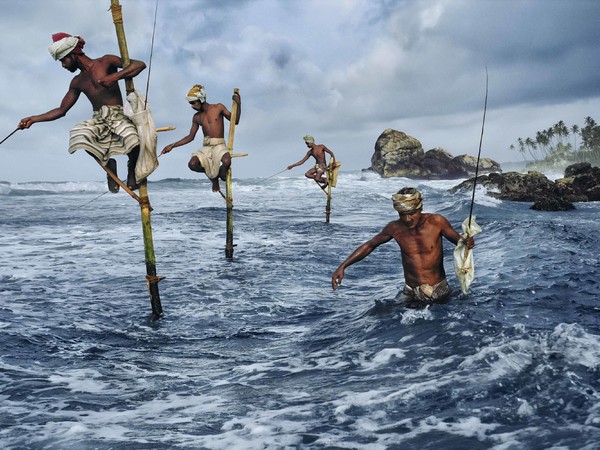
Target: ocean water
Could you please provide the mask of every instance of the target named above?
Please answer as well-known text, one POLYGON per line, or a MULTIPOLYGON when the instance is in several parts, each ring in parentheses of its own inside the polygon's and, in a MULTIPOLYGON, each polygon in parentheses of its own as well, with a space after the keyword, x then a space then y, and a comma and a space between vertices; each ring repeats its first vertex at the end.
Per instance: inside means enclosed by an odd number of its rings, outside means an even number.
MULTIPOLYGON (((341 173, 333 196, 331 224, 324 223, 325 196, 314 184, 300 176, 234 180, 235 250, 233 261, 225 259, 225 203, 205 179, 168 179, 149 183, 156 260, 164 318, 153 321, 146 286, 139 206, 125 194, 105 194, 105 183, 0 183, 0 448, 9 449, 600 449, 600 336, 599 241, 600 203, 577 204, 576 211, 551 213, 528 210, 529 204, 496 201, 477 191, 474 212, 484 231, 475 238, 476 279, 468 295, 457 293, 449 303, 422 310, 408 310, 394 301, 403 279, 398 247, 392 241, 346 271, 343 286, 333 293, 330 274, 354 249, 397 217, 389 197, 401 187, 414 185, 424 192, 425 211, 442 213, 458 229, 468 214, 471 195, 447 193, 462 180, 417 182, 404 179, 382 179, 373 174, 341 173)), ((445 263, 450 285, 459 290, 452 266, 452 244, 445 242, 445 263)))

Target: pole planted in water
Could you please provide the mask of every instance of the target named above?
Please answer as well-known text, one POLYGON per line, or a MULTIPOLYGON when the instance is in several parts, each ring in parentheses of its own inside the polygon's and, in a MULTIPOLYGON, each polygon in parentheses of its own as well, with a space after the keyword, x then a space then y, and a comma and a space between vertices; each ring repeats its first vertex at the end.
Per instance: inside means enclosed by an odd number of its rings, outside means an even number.
MULTIPOLYGON (((139 185, 141 217, 143 234, 147 285, 151 303, 153 318, 158 318, 162 316, 163 312, 159 294, 158 283, 160 280, 156 273, 156 264, 152 234, 151 217, 150 217, 152 209, 150 203, 147 187, 147 180, 143 180, 139 185)), ((111 0, 111 11, 116 31, 123 66, 126 67, 130 64, 130 59, 124 29, 121 4, 119 4, 119 0, 111 0)), ((125 80, 126 90, 127 94, 135 91, 133 80, 130 78, 125 80)))

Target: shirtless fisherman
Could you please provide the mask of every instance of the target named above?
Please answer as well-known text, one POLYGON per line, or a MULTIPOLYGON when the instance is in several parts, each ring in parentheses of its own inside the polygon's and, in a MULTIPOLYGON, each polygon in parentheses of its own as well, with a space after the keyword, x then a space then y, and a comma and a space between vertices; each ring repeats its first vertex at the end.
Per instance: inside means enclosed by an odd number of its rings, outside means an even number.
MULTIPOLYGON (((224 118, 231 121, 231 113, 222 103, 212 104, 206 103, 206 94, 203 86, 195 85, 188 93, 186 97, 191 106, 196 112, 193 117, 190 131, 187 136, 174 143, 168 145, 162 150, 161 155, 168 153, 175 147, 181 146, 193 141, 200 126, 204 134, 203 147, 197 152, 193 153, 188 165, 190 170, 205 174, 212 182, 212 192, 219 192, 219 178, 224 181, 231 164, 231 157, 224 138, 224 118)), ((237 91, 232 98, 237 104, 236 126, 238 124, 241 114, 241 99, 237 91)))
MULTIPOLYGON (((405 281, 405 286, 403 292, 407 301, 407 306, 414 307, 424 306, 428 304, 442 302, 448 298, 452 292, 447 282, 443 262, 443 253, 442 236, 456 245, 462 238, 445 217, 438 214, 422 213, 422 196, 415 188, 404 188, 392 196, 393 206, 399 213, 399 219, 391 222, 383 228, 381 232, 357 248, 337 269, 332 276, 332 286, 334 290, 340 285, 344 276, 344 270, 349 266, 363 259, 379 246, 393 239, 397 242, 400 248, 405 281)), ((473 238, 469 236, 466 240, 468 249, 475 246, 473 238)))
POLYGON ((331 162, 335 163, 335 157, 332 151, 329 150, 325 145, 319 144, 315 144, 314 138, 307 134, 304 138, 306 145, 309 149, 303 159, 287 167, 287 170, 291 170, 294 167, 301 165, 308 160, 311 156, 315 159, 316 163, 312 168, 308 170, 304 175, 308 178, 313 179, 320 184, 323 189, 327 187, 328 182, 325 175, 327 170, 326 156, 325 153, 329 153, 333 161, 331 162))
MULTIPOLYGON (((48 49, 53 58, 60 61, 63 68, 73 73, 80 69, 79 74, 72 79, 68 91, 59 106, 43 114, 26 117, 20 121, 18 128, 25 129, 38 122, 52 121, 65 116, 79 98, 80 94, 84 93, 93 106, 93 118, 76 125, 70 132, 69 152, 73 153, 79 149, 83 149, 116 175, 117 164, 112 156, 128 154, 128 169, 127 184, 132 190, 138 188, 135 177, 135 166, 139 153, 139 138, 135 127, 129 118, 123 114, 123 100, 118 83, 120 79, 133 78, 146 68, 145 63, 133 59, 125 69, 120 57, 113 55, 105 55, 93 60, 84 54, 83 49, 85 42, 83 38, 63 33, 52 34, 53 42, 48 49)), ((118 192, 120 186, 108 176, 108 189, 114 193, 118 192)))

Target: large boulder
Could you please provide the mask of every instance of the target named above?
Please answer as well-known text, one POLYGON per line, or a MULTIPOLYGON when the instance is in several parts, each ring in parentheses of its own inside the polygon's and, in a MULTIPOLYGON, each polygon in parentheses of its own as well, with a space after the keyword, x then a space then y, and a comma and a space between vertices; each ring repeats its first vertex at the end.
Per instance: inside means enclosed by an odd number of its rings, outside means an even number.
POLYGON ((600 201, 600 168, 592 166, 588 163, 579 163, 567 167, 565 171, 565 178, 558 179, 553 182, 540 172, 531 171, 526 174, 515 172, 509 172, 501 174, 494 173, 467 180, 450 189, 450 192, 471 192, 475 181, 478 185, 486 188, 489 196, 503 200, 535 202, 531 209, 550 211, 561 211, 574 209, 573 202, 600 201))
POLYGON ((449 179, 456 178, 452 164, 453 156, 447 151, 441 148, 436 148, 426 151, 421 162, 427 178, 436 179, 449 179))
POLYGON ((422 159, 424 152, 421 144, 418 140, 399 131, 393 130, 388 128, 378 138, 375 145, 375 151, 371 159, 371 169, 377 173, 384 177, 418 177, 424 175, 420 167, 415 165, 414 162, 422 159))
POLYGON ((565 171, 565 178, 555 180, 561 196, 571 201, 600 201, 600 167, 592 167, 590 163, 584 162, 568 166, 565 171))
MULTIPOLYGON (((494 173, 482 176, 477 178, 477 184, 486 188, 489 196, 502 200, 533 202, 549 197, 558 197, 558 187, 542 173, 535 171, 531 171, 526 174, 515 172, 509 172, 502 174, 494 173)), ((472 191, 475 179, 471 178, 450 189, 450 192, 457 192, 472 191)))
MULTIPOLYGON (((418 179, 454 179, 471 177, 476 174, 477 162, 476 158, 468 155, 454 156, 442 148, 435 148, 424 152, 421 144, 417 139, 397 130, 387 129, 378 138, 375 145, 375 151, 371 159, 371 169, 383 177, 404 177, 418 179)), ((479 173, 501 172, 500 164, 488 158, 484 158, 479 161, 479 173)))
POLYGON ((477 158, 469 155, 461 155, 453 158, 451 162, 451 169, 455 175, 453 178, 463 178, 476 176, 476 170, 478 174, 501 173, 502 171, 499 163, 489 158, 480 158, 479 163, 479 168, 477 171, 477 158))

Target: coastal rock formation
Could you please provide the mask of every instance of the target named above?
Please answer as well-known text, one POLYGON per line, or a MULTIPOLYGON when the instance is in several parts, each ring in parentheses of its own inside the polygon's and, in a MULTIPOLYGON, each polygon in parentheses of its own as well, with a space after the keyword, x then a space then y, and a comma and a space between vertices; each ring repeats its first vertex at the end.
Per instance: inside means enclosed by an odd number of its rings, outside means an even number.
POLYGON ((386 129, 378 138, 375 145, 375 152, 371 158, 371 169, 377 173, 384 177, 402 176, 409 177, 421 177, 424 175, 420 167, 413 164, 412 161, 417 160, 422 160, 424 156, 424 152, 420 142, 416 139, 401 132, 390 129, 386 129))
POLYGON ((559 190, 559 195, 572 202, 589 201, 600 201, 600 167, 592 167, 590 163, 582 162, 567 167, 565 171, 565 177, 555 181, 559 190))
MULTIPOLYGON (((383 177, 404 177, 418 179, 454 179, 470 177, 475 175, 477 160, 474 156, 463 155, 454 157, 447 151, 441 148, 434 148, 425 153, 419 140, 402 132, 390 129, 386 129, 378 138, 375 145, 375 151, 371 159, 371 169, 383 177)), ((479 173, 490 173, 501 172, 500 164, 488 158, 482 158, 479 165, 479 173)))
MULTIPOLYGON (((486 188, 489 196, 503 200, 527 202, 535 202, 531 209, 550 211, 558 211, 574 209, 572 202, 600 201, 600 168, 592 166, 588 163, 579 163, 569 166, 565 171, 565 177, 552 182, 543 174, 536 171, 531 171, 526 174, 515 172, 509 172, 502 174, 493 173, 478 177, 477 184, 486 188)), ((450 189, 450 192, 472 192, 474 177, 450 189)))

